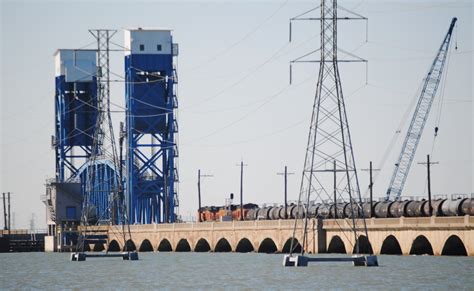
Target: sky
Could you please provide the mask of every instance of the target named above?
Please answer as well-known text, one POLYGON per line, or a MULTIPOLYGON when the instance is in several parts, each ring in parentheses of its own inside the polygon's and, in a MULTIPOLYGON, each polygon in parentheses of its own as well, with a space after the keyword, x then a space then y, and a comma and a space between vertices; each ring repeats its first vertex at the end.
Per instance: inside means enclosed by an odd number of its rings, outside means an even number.
MULTIPOLYGON (((319 47, 319 22, 300 22, 293 25, 292 43, 288 42, 288 23, 290 18, 319 5, 319 1, 83 1, 22 1, 0 0, 1 26, 0 59, 0 125, 0 191, 12 193, 12 209, 15 228, 28 228, 33 214, 36 228, 45 228, 45 207, 39 199, 45 191, 45 179, 54 177, 54 152, 50 144, 54 129, 54 53, 56 49, 86 47, 95 41, 87 30, 94 28, 112 28, 120 30, 113 41, 123 45, 123 27, 165 27, 173 29, 173 37, 180 47, 178 62, 179 88, 179 186, 180 214, 185 218, 194 216, 197 206, 197 171, 214 176, 202 180, 202 205, 222 205, 230 193, 240 193, 240 161, 244 160, 244 203, 283 203, 283 177, 276 174, 286 167, 295 174, 288 177, 289 200, 297 199, 304 159, 318 68, 317 64, 303 64, 293 67, 293 83, 289 85, 289 62, 319 47)), ((368 38, 366 42, 366 25, 360 21, 341 21, 338 26, 338 47, 368 60, 368 71, 362 63, 339 64, 357 169, 367 168, 370 160, 377 169, 374 190, 376 199, 384 196, 414 107, 409 105, 419 94, 419 88, 447 31, 452 17, 459 17, 444 80, 435 99, 402 196, 426 196, 426 168, 416 163, 425 161, 427 153, 440 164, 432 166, 432 190, 434 194, 474 193, 473 108, 473 5, 471 1, 341 1, 339 5, 368 17, 368 38), (440 127, 438 137, 434 138, 434 126, 440 127)), ((123 83, 113 83, 111 100, 121 106, 125 102, 123 83)), ((123 76, 123 52, 114 52, 111 57, 111 70, 123 76)), ((361 193, 367 194, 368 173, 359 171, 361 193)), ((115 129, 124 117, 122 112, 113 115, 115 129)), ((340 59, 348 57, 340 52, 340 59)))

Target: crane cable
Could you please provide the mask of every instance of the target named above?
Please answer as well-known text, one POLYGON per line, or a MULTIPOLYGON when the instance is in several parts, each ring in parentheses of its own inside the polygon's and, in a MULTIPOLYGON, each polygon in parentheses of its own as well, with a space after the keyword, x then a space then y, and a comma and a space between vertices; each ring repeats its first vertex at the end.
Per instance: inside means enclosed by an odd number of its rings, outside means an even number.
MULTIPOLYGON (((375 183, 383 170, 385 165, 397 142, 400 137, 403 128, 405 128, 406 124, 409 119, 408 118, 409 114, 412 112, 415 105, 417 101, 423 85, 422 81, 413 95, 413 96, 403 115, 384 152, 381 157, 381 159, 376 168, 381 169, 381 171, 376 171, 373 177, 373 183, 375 183)), ((369 194, 370 186, 363 192, 365 193, 361 196, 365 198, 368 197, 368 192, 369 194)), ((372 87, 377 87, 372 84, 367 84, 372 87)))
MULTIPOLYGON (((451 47, 448 47, 447 54, 446 67, 442 82, 441 83, 441 88, 440 95, 438 101, 438 108, 435 120, 434 135, 431 148, 430 157, 433 158, 433 155, 438 135, 441 118, 443 106, 445 102, 444 103, 445 96, 445 92, 447 80, 449 70, 449 66, 451 54, 451 47)), ((425 184, 423 192, 423 196, 424 195, 426 194, 428 181, 426 177, 425 179, 425 184)), ((455 46, 455 50, 457 50, 458 46, 457 45, 457 34, 456 32, 455 46)), ((456 24, 456 28, 457 30, 457 26, 456 24)))

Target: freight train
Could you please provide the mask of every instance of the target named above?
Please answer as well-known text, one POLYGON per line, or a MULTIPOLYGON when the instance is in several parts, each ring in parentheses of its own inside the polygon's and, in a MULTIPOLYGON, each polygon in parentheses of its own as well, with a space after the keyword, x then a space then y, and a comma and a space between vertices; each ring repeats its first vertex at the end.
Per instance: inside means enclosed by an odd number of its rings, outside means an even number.
MULTIPOLYGON (((406 200, 402 201, 387 201, 373 202, 373 211, 371 211, 370 202, 364 202, 360 207, 354 204, 352 208, 350 203, 336 203, 336 208, 333 203, 317 203, 309 207, 308 212, 308 218, 315 218, 329 219, 336 218, 362 218, 363 214, 366 218, 374 217, 376 218, 403 217, 424 217, 429 216, 429 204, 427 200, 406 200)), ((291 204, 286 207, 286 212, 284 206, 270 207, 259 207, 255 204, 246 204, 244 207, 244 220, 272 220, 285 219, 304 218, 305 212, 302 206, 291 204)), ((432 200, 432 214, 436 216, 453 216, 474 215, 474 198, 463 198, 454 200, 444 199, 440 199, 432 200)), ((203 207, 201 212, 201 221, 220 221, 222 216, 229 215, 229 211, 228 207, 212 207, 203 207)), ((232 205, 230 211, 233 220, 240 220, 240 206, 232 205)))

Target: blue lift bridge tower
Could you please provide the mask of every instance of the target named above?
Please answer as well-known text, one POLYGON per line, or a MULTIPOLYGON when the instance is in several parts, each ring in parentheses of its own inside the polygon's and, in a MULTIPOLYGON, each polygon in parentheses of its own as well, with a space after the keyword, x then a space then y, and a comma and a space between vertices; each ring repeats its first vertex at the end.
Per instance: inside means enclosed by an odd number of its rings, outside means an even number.
MULTIPOLYGON (((71 190, 69 195, 79 202, 85 197, 89 200, 91 214, 99 220, 108 220, 110 216, 110 204, 108 192, 117 185, 118 181, 117 169, 109 159, 91 160, 93 153, 98 151, 102 145, 93 141, 98 127, 97 122, 101 108, 98 94, 99 90, 98 61, 98 50, 70 49, 59 49, 55 55, 55 135, 52 139, 52 144, 55 150, 56 162, 56 171, 54 183, 70 184, 66 188, 71 189, 74 183, 79 183, 80 196, 71 190), (90 194, 86 195, 88 183, 92 180, 93 185, 90 194), (93 177, 91 177, 91 169, 93 169, 93 177)), ((75 205, 75 210, 71 210, 65 220, 75 220, 82 210, 80 205, 75 205)), ((59 223, 60 219, 60 210, 53 211, 59 223)), ((69 205, 75 204, 70 201, 69 205)))
POLYGON ((61 49, 55 53, 56 74, 55 81, 56 88, 55 97, 55 135, 52 139, 52 146, 54 147, 56 155, 56 181, 63 182, 71 177, 75 177, 78 173, 79 169, 87 160, 90 156, 92 151, 94 131, 97 115, 97 107, 96 50, 83 50, 61 49))
POLYGON ((125 68, 126 90, 126 133, 127 145, 125 198, 128 204, 130 224, 171 223, 175 222, 175 210, 178 206, 177 191, 178 174, 177 169, 177 128, 176 111, 178 106, 176 93, 177 79, 176 69, 174 60, 178 53, 178 45, 173 43, 171 29, 144 29, 138 28, 125 30, 125 68))

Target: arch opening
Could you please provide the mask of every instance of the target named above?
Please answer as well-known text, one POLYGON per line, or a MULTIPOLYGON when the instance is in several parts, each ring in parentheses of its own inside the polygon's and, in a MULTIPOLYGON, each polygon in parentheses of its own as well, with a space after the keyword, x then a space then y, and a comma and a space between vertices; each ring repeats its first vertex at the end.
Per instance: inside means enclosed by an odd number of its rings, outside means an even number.
POLYGON ((242 238, 238 243, 236 248, 236 252, 241 253, 243 253, 254 252, 254 248, 250 241, 246 238, 242 238))
POLYGON ((190 252, 191 250, 191 248, 187 240, 185 239, 181 239, 178 243, 175 250, 177 252, 190 252))
POLYGON ((423 255, 425 254, 430 255, 434 255, 432 247, 430 243, 426 237, 422 235, 419 235, 413 242, 410 251, 409 255, 423 255))
POLYGON ((210 247, 209 243, 203 238, 202 238, 198 240, 194 249, 195 252, 209 252, 211 248, 210 247))
POLYGON ((231 252, 232 250, 231 246, 228 241, 224 238, 221 238, 217 243, 214 250, 216 252, 231 252))
POLYGON ((160 243, 158 247, 157 251, 162 252, 170 252, 172 251, 172 247, 171 244, 168 239, 163 239, 160 243))
POLYGON ((107 250, 110 252, 118 252, 120 251, 120 247, 117 241, 116 240, 112 240, 109 244, 107 250))
POLYGON ((353 254, 359 253, 360 254, 373 254, 373 250, 370 242, 366 236, 362 235, 360 235, 358 239, 358 244, 359 249, 357 253, 357 244, 355 245, 354 246, 353 250, 353 254))
POLYGON ((135 243, 131 240, 127 240, 126 245, 125 243, 124 251, 136 251, 136 247, 135 243))
POLYGON ((346 254, 346 250, 345 245, 341 238, 339 236, 335 235, 336 236, 333 236, 329 244, 327 251, 329 253, 346 254))
POLYGON ((100 252, 105 250, 104 244, 102 243, 96 243, 95 245, 94 243, 93 251, 96 252, 100 252))
POLYGON ((259 248, 258 249, 258 253, 265 253, 270 254, 275 253, 277 252, 277 248, 275 243, 274 242, 271 238, 265 238, 260 244, 259 248))
POLYGON ((152 252, 153 250, 153 248, 151 242, 147 239, 145 239, 141 244, 139 250, 139 252, 152 252))
POLYGON ((464 244, 461 239, 457 236, 455 235, 451 235, 446 241, 443 247, 441 255, 452 256, 467 256, 467 251, 464 244))
POLYGON ((402 255, 402 252, 401 247, 398 241, 393 235, 388 235, 383 242, 381 249, 380 254, 397 255, 402 255))
MULTIPOLYGON (((301 245, 297 239, 295 237, 293 244, 293 248, 292 253, 300 253, 302 249, 301 245)), ((290 253, 291 244, 292 238, 289 238, 285 243, 282 250, 283 253, 290 253)))

